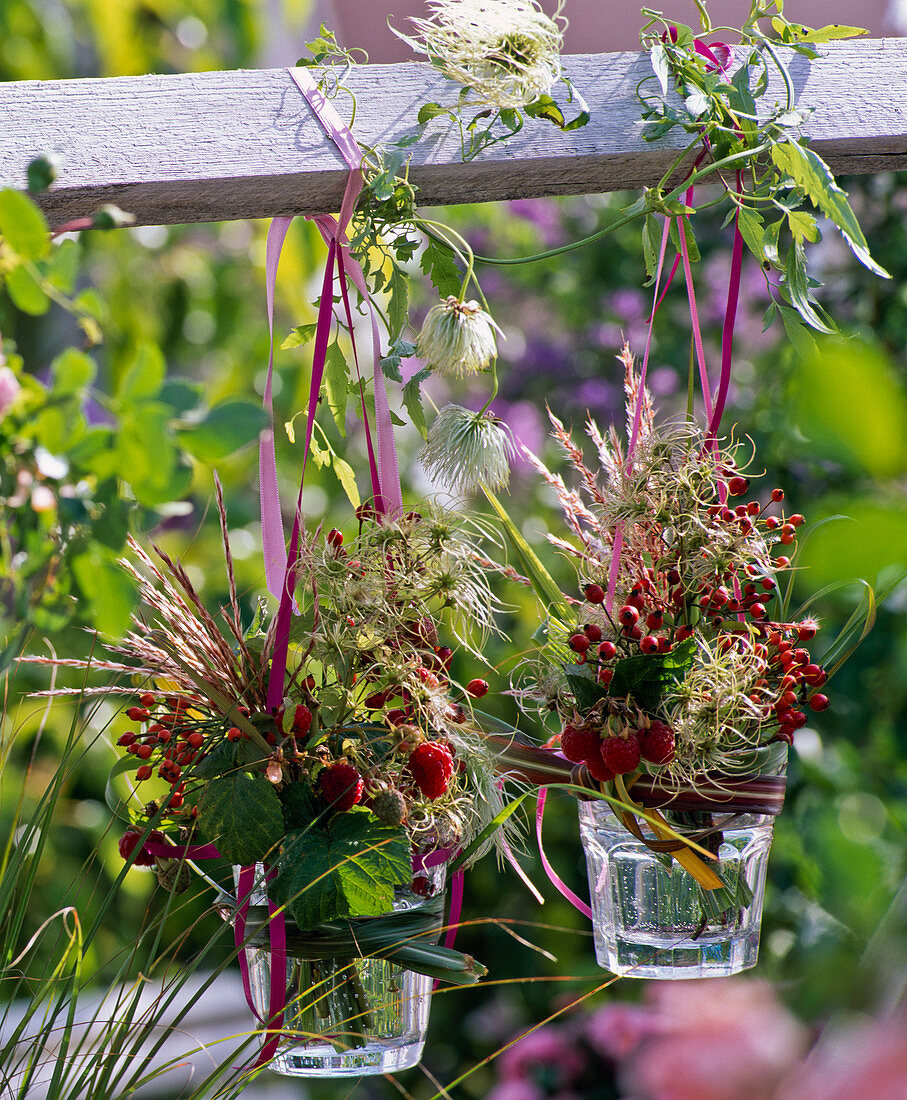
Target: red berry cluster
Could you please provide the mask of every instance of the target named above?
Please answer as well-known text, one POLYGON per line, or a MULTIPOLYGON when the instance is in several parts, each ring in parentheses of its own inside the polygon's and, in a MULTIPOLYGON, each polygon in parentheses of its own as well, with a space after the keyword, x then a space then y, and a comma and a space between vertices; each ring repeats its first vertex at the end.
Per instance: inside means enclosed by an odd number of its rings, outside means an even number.
MULTIPOLYGON (((641 565, 634 584, 613 614, 605 609, 605 587, 591 580, 582 587, 585 600, 597 622, 587 622, 569 636, 566 643, 579 664, 594 663, 597 681, 606 688, 612 683, 617 663, 626 656, 665 654, 699 630, 712 639, 720 652, 749 649, 765 669, 751 686, 753 701, 762 707, 762 724, 778 725, 776 736, 791 741, 793 732, 808 720, 799 706, 807 700, 814 711, 828 707, 827 696, 808 691, 823 684, 827 676, 794 641, 810 641, 818 626, 811 618, 795 623, 772 622, 767 605, 778 592, 773 570, 790 566, 789 557, 779 556, 772 562, 732 564, 717 566, 713 577, 686 583, 682 571, 686 564, 659 539, 653 539, 649 565, 641 565)), ((790 546, 805 518, 797 513, 781 519, 765 512, 785 498, 782 490, 774 488, 766 505, 754 500, 733 506, 719 502, 708 507, 705 514, 721 537, 715 544, 744 546, 755 534, 762 544, 790 546)), ((724 469, 724 487, 731 498, 748 492, 749 479, 724 469)), ((635 754, 624 736, 611 750, 613 762, 621 765, 635 754)), ((656 757, 641 749, 642 758, 661 763, 656 757)))
POLYGON ((196 702, 183 696, 169 695, 159 697, 152 693, 142 693, 139 698, 139 705, 128 708, 126 713, 130 720, 145 726, 145 733, 127 732, 119 737, 117 743, 141 761, 136 772, 136 779, 143 782, 154 775, 156 761, 158 776, 170 784, 172 789, 167 805, 170 810, 179 810, 184 802, 185 783, 182 778, 184 769, 202 755, 212 727, 211 721, 199 720, 190 713, 196 702))
POLYGON ((635 770, 643 760, 659 765, 669 763, 674 757, 674 734, 668 725, 659 720, 644 721, 635 729, 628 725, 615 734, 610 724, 598 718, 581 724, 567 723, 561 733, 561 750, 568 760, 585 764, 593 778, 601 782, 609 781, 616 775, 622 775, 635 770))

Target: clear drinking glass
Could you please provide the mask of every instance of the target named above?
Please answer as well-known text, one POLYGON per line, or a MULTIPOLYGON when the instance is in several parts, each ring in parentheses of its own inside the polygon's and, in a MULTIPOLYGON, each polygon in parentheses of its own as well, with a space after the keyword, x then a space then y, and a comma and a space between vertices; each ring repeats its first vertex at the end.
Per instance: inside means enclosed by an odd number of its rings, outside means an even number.
MULTIPOLYGON (((418 1065, 426 1038, 433 979, 381 958, 345 956, 320 959, 303 958, 293 954, 293 941, 299 930, 288 920, 286 1007, 283 1028, 288 1034, 282 1038, 270 1067, 276 1073, 305 1077, 336 1077, 391 1073, 418 1065)), ((262 945, 250 944, 247 955, 253 1000, 258 1014, 267 1020, 271 986, 271 953, 264 935, 262 945)), ((397 888, 393 912, 422 908, 427 900, 406 888, 397 888)), ((444 889, 445 871, 443 866, 425 872, 432 884, 433 896, 444 889)), ((264 892, 252 893, 252 905, 267 904, 264 892)))
MULTIPOLYGON (((668 979, 728 976, 756 965, 767 864, 774 819, 770 816, 713 814, 711 842, 719 860, 711 865, 733 893, 741 877, 752 892, 752 900, 745 907, 738 904, 716 913, 703 910, 702 892, 692 877, 669 855, 652 851, 623 827, 606 801, 579 802, 580 830, 586 858, 593 915, 596 957, 600 966, 620 975, 648 979, 668 979)), ((676 832, 700 835, 704 825, 682 826, 667 811, 662 812, 676 832)))

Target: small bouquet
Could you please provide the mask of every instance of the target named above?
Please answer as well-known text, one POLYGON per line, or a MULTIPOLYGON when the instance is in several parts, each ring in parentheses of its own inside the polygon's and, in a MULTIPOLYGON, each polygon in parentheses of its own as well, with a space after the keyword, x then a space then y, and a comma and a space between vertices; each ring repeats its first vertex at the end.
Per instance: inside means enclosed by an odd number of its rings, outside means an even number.
POLYGON ((731 973, 755 963, 771 819, 782 807, 787 747, 810 713, 830 704, 823 688, 829 674, 805 648, 817 633, 817 621, 802 610, 791 614, 778 577, 788 568, 803 515, 784 515, 781 489, 756 497, 737 444, 720 444, 687 419, 656 426, 650 394, 641 388, 627 348, 623 351, 629 446, 623 447, 614 429, 604 436, 591 420, 587 427, 599 460, 590 466, 570 434, 553 416, 554 436, 579 478, 578 491, 529 456, 554 491, 573 541, 549 537, 577 565, 582 599, 562 597, 539 632, 540 650, 522 666, 514 691, 522 706, 557 718, 561 729, 553 742, 574 766, 571 781, 604 792, 609 799, 584 802, 581 814, 593 895, 604 911, 596 933, 599 960, 605 967, 643 977, 731 973))
POLYGON ((150 623, 137 617, 119 652, 129 660, 101 665, 148 684, 126 713, 136 728, 117 740, 125 755, 113 771, 131 775, 143 809, 117 808, 133 822, 121 841, 121 854, 164 871, 169 885, 185 886, 189 860, 221 856, 236 867, 237 899, 224 906, 237 928, 259 1018, 285 1034, 275 1067, 282 1072, 317 1074, 383 1072, 417 1063, 422 1048, 432 978, 468 985, 486 972, 474 959, 437 942, 442 923, 445 867, 489 825, 504 804, 485 742, 470 720, 470 701, 488 688, 479 678, 462 689, 449 678, 453 651, 440 632, 445 612, 457 641, 469 645, 467 630, 490 628, 494 604, 465 519, 431 507, 393 519, 360 507, 357 534, 349 542, 337 528, 305 538, 299 557, 299 586, 281 705, 269 708, 267 689, 276 636, 275 621, 262 607, 253 625, 243 628, 221 504, 230 602, 221 612, 223 629, 204 607, 183 567, 158 549, 155 560, 132 542, 133 560, 124 562, 152 613, 150 623), (290 963, 285 990, 279 975, 285 964, 290 963))

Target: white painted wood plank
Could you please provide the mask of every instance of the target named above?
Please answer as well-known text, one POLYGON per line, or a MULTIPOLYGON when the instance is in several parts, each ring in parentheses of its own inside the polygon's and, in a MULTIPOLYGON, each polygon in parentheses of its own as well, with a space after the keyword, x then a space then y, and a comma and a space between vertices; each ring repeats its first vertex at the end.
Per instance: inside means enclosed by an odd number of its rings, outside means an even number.
MULTIPOLYGON (((338 208, 345 175, 342 161, 284 69, 85 80, 12 82, 0 86, 0 183, 22 187, 27 161, 43 153, 59 153, 63 162, 60 178, 42 202, 55 225, 111 201, 135 215, 139 224, 175 223, 317 212, 338 208)), ((687 135, 675 134, 653 145, 642 141, 635 88, 650 71, 644 54, 622 53, 568 56, 565 66, 593 110, 590 126, 568 134, 531 119, 519 135, 467 164, 460 163, 457 133, 440 123, 414 150, 412 177, 423 203, 449 203, 637 188, 656 183, 687 135)), ((840 174, 907 168, 907 39, 879 39, 829 44, 816 62, 795 56, 791 69, 800 105, 816 108, 806 128, 818 150, 840 174)), ((452 103, 458 91, 426 64, 358 67, 347 81, 358 102, 355 133, 361 142, 374 145, 407 133, 419 104, 429 99, 452 103)), ((336 102, 341 113, 348 112, 349 101, 342 95, 336 102)))

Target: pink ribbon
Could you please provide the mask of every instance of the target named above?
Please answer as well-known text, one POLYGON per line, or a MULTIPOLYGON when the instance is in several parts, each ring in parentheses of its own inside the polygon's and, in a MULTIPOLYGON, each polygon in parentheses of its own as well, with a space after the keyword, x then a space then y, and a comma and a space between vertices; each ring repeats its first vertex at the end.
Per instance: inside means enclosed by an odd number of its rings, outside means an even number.
POLYGON ((593 918, 592 909, 584 902, 563 882, 549 862, 543 847, 542 836, 543 818, 548 788, 542 787, 538 790, 536 816, 536 835, 539 853, 544 868, 549 879, 567 901, 591 921, 593 918))

